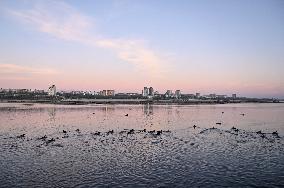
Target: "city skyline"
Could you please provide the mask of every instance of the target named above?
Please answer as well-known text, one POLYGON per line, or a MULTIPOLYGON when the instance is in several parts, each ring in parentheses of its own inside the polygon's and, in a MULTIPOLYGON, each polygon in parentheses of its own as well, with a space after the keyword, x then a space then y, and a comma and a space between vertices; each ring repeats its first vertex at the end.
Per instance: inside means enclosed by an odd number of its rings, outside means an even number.
POLYGON ((230 95, 236 92, 239 96, 258 97, 271 97, 284 98, 284 79, 283 75, 284 63, 284 10, 284 1, 278 1, 181 1, 177 2, 169 1, 86 1, 82 4, 77 1, 30 1, 0 1, 0 42, 0 88, 29 88, 46 89, 47 85, 55 85, 63 90, 92 90, 97 91, 103 88, 111 88, 117 91, 134 92, 140 92, 144 86, 152 86, 155 90, 162 91, 180 89, 185 93, 217 93, 230 95))

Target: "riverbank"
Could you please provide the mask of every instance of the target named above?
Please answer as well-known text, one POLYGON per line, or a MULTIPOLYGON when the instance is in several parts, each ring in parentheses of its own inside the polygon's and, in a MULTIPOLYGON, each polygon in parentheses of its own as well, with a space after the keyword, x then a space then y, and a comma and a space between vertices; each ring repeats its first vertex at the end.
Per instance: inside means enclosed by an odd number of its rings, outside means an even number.
POLYGON ((37 103, 50 104, 71 105, 76 105, 97 104, 147 104, 166 105, 177 104, 182 105, 186 105, 207 104, 216 104, 237 103, 283 103, 283 101, 277 101, 270 99, 259 99, 227 100, 215 100, 211 99, 205 100, 198 99, 182 100, 173 99, 165 100, 161 100, 139 99, 70 99, 60 100, 54 99, 52 100, 0 100, 0 103, 37 103))

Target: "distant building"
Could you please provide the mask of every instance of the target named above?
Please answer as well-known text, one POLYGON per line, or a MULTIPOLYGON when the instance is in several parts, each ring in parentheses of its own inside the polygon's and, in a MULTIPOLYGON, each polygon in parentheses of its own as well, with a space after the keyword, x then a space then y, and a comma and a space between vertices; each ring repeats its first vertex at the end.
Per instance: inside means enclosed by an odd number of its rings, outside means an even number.
POLYGON ((197 96, 194 94, 182 94, 181 97, 185 99, 193 99, 197 96))
POLYGON ((115 95, 115 91, 113 90, 102 90, 104 91, 100 91, 99 94, 99 95, 104 96, 114 96, 115 95))
POLYGON ((180 90, 176 90, 175 93, 175 95, 173 95, 177 98, 180 98, 181 96, 181 91, 180 90))
POLYGON ((173 94, 172 90, 167 90, 165 94, 166 97, 172 97, 173 95, 173 94))
POLYGON ((107 90, 107 96, 114 96, 115 95, 115 91, 113 90, 107 90))
POLYGON ((232 94, 232 98, 235 99, 237 98, 237 95, 236 94, 232 94))
POLYGON ((43 90, 39 90, 35 89, 33 92, 33 93, 40 94, 44 94, 46 92, 43 90))
POLYGON ((142 89, 142 95, 143 97, 147 97, 149 94, 149 89, 147 87, 144 87, 143 91, 142 89))
POLYGON ((149 87, 148 89, 148 87, 144 87, 142 91, 142 95, 143 97, 147 97, 150 98, 154 96, 154 91, 153 87, 149 87))
POLYGON ((48 90, 48 95, 51 96, 56 96, 56 87, 57 86, 53 85, 49 87, 48 90))
POLYGON ((200 93, 196 93, 195 97, 198 98, 200 98, 200 93))
POLYGON ((151 86, 149 89, 149 96, 154 96, 154 90, 151 86))
POLYGON ((209 94, 209 98, 214 99, 216 98, 216 94, 209 94))
POLYGON ((127 96, 138 96, 142 94, 136 93, 126 93, 127 96))
POLYGON ((227 97, 227 95, 216 95, 216 98, 221 99, 223 99, 227 97))

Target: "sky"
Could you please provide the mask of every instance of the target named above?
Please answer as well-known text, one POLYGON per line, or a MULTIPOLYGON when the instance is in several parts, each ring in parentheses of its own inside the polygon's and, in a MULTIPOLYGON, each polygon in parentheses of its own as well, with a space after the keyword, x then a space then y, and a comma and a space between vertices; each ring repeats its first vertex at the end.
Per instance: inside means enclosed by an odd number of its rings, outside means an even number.
POLYGON ((151 86, 162 94, 168 89, 174 90, 179 89, 184 93, 197 93, 206 94, 213 93, 230 95, 235 92, 238 96, 284 98, 284 0, 278 0, 162 0, 135 0, 86 0, 82 1, 40 0, 0 0, 0 88, 14 88, 47 89, 49 85, 55 84, 59 90, 88 90, 97 91, 105 89, 113 89, 117 92, 140 92, 144 86, 151 86))

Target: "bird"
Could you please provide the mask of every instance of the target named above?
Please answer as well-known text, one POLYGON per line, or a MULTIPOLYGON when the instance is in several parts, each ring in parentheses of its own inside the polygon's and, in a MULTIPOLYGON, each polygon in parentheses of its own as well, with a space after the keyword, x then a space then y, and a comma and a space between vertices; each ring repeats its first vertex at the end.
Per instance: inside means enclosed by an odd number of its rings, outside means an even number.
POLYGON ((260 131, 255 132, 258 134, 262 134, 262 132, 260 131))
POLYGON ((128 116, 128 114, 124 115, 127 116, 128 116))
POLYGON ((193 127, 195 130, 196 126, 196 125, 194 125, 193 127))
POLYGON ((130 129, 128 133, 127 131, 127 135, 130 134, 134 134, 134 129, 131 129, 131 131, 130 129))
POLYGON ((279 132, 275 131, 271 133, 273 134, 271 135, 278 137, 279 137, 278 133, 279 132))
POLYGON ((224 112, 221 113, 224 114, 224 112))
POLYGON ((47 137, 45 134, 43 137, 39 138, 41 140, 45 140, 47 137))
POLYGON ((80 130, 78 129, 74 130, 77 132, 80 132, 80 130))
POLYGON ((246 114, 242 113, 243 114, 239 114, 243 116, 246 114))
POLYGON ((48 140, 47 139, 46 144, 48 144, 55 141, 55 140, 56 139, 52 138, 48 140))
POLYGON ((25 136, 25 134, 24 134, 17 136, 17 138, 24 138, 25 136))
POLYGON ((101 133, 100 132, 96 132, 93 134, 99 136, 101 133))
POLYGON ((161 135, 162 134, 162 130, 158 131, 157 131, 156 135, 161 135))
POLYGON ((221 125, 222 123, 221 122, 217 122, 216 125, 221 125))
POLYGON ((233 126, 234 127, 230 128, 236 132, 239 132, 239 129, 238 129, 233 126))
POLYGON ((142 129, 144 130, 139 130, 139 132, 146 132, 146 129, 142 129))
POLYGON ((68 132, 64 130, 61 132, 66 133, 68 132))
POLYGON ((265 138, 265 134, 262 133, 261 136, 263 138, 265 138))

